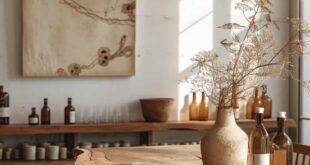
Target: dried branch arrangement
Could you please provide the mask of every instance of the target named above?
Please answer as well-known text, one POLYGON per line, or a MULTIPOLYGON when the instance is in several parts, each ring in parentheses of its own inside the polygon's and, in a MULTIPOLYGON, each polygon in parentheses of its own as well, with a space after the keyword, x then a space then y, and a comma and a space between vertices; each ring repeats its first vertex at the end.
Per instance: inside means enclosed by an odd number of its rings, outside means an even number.
MULTIPOLYGON (((272 4, 270 0, 243 0, 235 5, 235 9, 241 11, 247 24, 245 25, 238 23, 228 23, 218 27, 225 30, 230 30, 232 35, 230 39, 224 39, 220 44, 229 52, 223 57, 214 52, 201 51, 192 60, 195 64, 192 69, 193 75, 186 79, 193 85, 193 90, 205 91, 212 103, 218 106, 219 109, 233 107, 237 100, 247 98, 249 89, 261 84, 264 79, 269 78, 292 78, 297 81, 300 81, 294 77, 292 73, 293 66, 291 62, 293 58, 298 58, 305 53, 304 50, 307 45, 307 40, 300 40, 300 36, 310 37, 310 24, 302 20, 298 19, 288 18, 287 20, 291 25, 295 31, 289 38, 284 45, 279 45, 276 40, 275 31, 281 31, 278 21, 273 20, 271 8, 272 4)), ((306 88, 310 89, 310 81, 301 82, 306 88)))

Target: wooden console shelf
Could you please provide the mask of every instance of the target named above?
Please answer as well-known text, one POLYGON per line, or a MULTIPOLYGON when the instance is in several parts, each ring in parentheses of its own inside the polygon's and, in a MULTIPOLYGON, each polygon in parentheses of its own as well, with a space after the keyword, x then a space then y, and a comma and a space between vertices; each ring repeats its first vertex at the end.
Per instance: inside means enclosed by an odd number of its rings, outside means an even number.
MULTIPOLYGON (((101 133, 117 133, 124 132, 122 133, 139 132, 166 131, 169 130, 192 130, 201 131, 210 129, 214 125, 214 121, 208 121, 204 122, 198 121, 183 121, 177 122, 170 121, 172 122, 156 123, 141 122, 119 123, 115 123, 93 124, 83 124, 67 125, 61 124, 43 125, 33 126, 18 124, 14 124, 6 126, 0 126, 0 136, 23 135, 29 135, 52 134, 78 134, 101 133)), ((257 123, 253 120, 239 120, 237 122, 240 127, 244 129, 253 128, 257 123)), ((265 119, 264 124, 266 128, 276 128, 276 119, 265 119)), ((292 128, 296 127, 296 122, 292 119, 287 119, 285 124, 287 128, 292 128)))
MULTIPOLYGON (((77 138, 78 134, 103 133, 140 133, 140 144, 151 145, 153 144, 152 135, 154 131, 182 130, 186 130, 203 131, 208 130, 214 125, 215 121, 207 121, 203 122, 199 121, 169 121, 171 122, 157 123, 141 122, 119 123, 90 124, 81 124, 69 125, 59 124, 45 125, 31 126, 24 124, 15 124, 4 126, 0 126, 0 136, 30 135, 58 134, 64 134, 64 140, 68 149, 74 148, 77 144, 77 138)), ((241 128, 245 129, 254 128, 256 124, 255 120, 240 120, 236 122, 241 128)), ((276 119, 265 119, 264 124, 266 128, 276 128, 277 124, 276 119)), ((285 124, 287 128, 292 128, 296 127, 296 122, 292 119, 287 119, 285 124)))

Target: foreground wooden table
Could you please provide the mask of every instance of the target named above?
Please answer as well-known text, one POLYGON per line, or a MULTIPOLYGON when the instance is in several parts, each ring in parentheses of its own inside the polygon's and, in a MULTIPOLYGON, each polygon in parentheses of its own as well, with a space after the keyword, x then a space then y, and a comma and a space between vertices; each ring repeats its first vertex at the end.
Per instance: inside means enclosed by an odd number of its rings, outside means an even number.
POLYGON ((94 149, 87 150, 83 149, 82 150, 83 153, 78 156, 75 165, 190 165, 202 165, 200 150, 200 145, 179 145, 175 146, 164 146, 142 147, 120 148, 94 149))

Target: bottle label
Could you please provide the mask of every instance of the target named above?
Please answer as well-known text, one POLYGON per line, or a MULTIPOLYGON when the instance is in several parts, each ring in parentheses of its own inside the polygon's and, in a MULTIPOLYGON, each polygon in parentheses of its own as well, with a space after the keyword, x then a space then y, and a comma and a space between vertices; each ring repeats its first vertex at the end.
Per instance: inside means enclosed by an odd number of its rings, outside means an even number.
POLYGON ((9 109, 8 107, 4 108, 0 108, 0 117, 9 117, 10 116, 9 109))
POLYGON ((267 154, 254 154, 254 160, 253 165, 270 165, 270 155, 269 153, 267 154))
POLYGON ((75 123, 75 111, 71 111, 70 114, 69 119, 69 123, 75 123))
POLYGON ((29 123, 32 124, 38 124, 39 121, 38 118, 29 118, 29 123))

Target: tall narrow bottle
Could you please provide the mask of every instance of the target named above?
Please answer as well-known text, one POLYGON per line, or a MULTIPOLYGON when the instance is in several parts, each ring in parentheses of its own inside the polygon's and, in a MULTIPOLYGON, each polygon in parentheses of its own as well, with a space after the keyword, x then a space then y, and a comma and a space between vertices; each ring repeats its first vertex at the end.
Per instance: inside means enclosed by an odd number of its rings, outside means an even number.
POLYGON ((64 123, 67 124, 75 124, 76 120, 75 122, 75 109, 72 105, 72 98, 68 98, 68 105, 66 106, 64 112, 65 110, 64 115, 65 117, 64 120, 65 118, 64 123))
POLYGON ((263 124, 264 114, 264 108, 260 107, 257 107, 256 110, 256 118, 257 124, 253 131, 251 132, 249 140, 249 147, 250 157, 250 161, 253 162, 253 165, 270 165, 270 141, 268 133, 265 128, 263 124))
POLYGON ((275 146, 274 145, 273 150, 283 150, 285 151, 287 156, 286 155, 287 161, 286 159, 287 165, 292 165, 293 163, 293 145, 291 140, 285 131, 285 125, 284 125, 286 118, 286 112, 278 112, 277 122, 278 128, 277 132, 273 138, 272 136, 272 141, 275 146))
POLYGON ((196 92, 193 92, 192 104, 191 102, 189 109, 190 107, 190 120, 199 120, 199 112, 198 105, 196 99, 196 92))
POLYGON ((42 107, 41 114, 41 124, 44 125, 50 125, 51 123, 51 119, 50 108, 48 106, 48 100, 46 97, 44 100, 44 106, 42 107))
POLYGON ((1 84, 0 89, 0 125, 9 125, 10 121, 10 113, 9 106, 10 108, 9 98, 9 94, 6 92, 4 92, 4 88, 1 84))
POLYGON ((39 125, 39 116, 36 112, 36 108, 33 107, 32 110, 32 112, 29 116, 29 125, 39 125))
POLYGON ((207 121, 208 119, 208 110, 205 97, 205 92, 202 92, 202 97, 201 101, 199 105, 199 120, 202 121, 207 121))
POLYGON ((248 100, 246 107, 246 119, 252 119, 252 114, 253 110, 252 109, 252 104, 253 106, 256 91, 256 89, 258 94, 258 90, 257 87, 256 87, 253 92, 253 93, 249 99, 248 100))
POLYGON ((271 118, 272 114, 272 100, 267 94, 267 87, 266 85, 262 85, 262 90, 261 103, 265 110, 264 114, 264 118, 271 118))
POLYGON ((257 88, 256 87, 255 92, 253 103, 251 107, 251 112, 252 110, 251 115, 252 113, 251 118, 254 119, 256 118, 256 111, 257 107, 263 107, 262 104, 261 100, 259 96, 259 89, 257 88))

